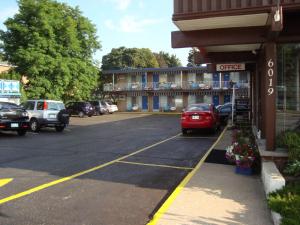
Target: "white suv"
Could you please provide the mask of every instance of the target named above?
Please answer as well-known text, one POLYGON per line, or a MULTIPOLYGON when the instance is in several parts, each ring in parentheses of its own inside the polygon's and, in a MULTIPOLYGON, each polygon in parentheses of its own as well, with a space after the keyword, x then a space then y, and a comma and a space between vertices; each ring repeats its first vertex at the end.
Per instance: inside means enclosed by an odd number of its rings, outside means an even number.
POLYGON ((107 108, 110 114, 111 112, 111 114, 118 111, 118 109, 117 105, 113 104, 110 102, 105 102, 107 108))
POLYGON ((30 127, 33 132, 37 132, 43 127, 55 127, 56 131, 61 133, 64 129, 69 123, 69 115, 65 107, 64 103, 60 101, 48 100, 27 100, 26 102, 22 103, 22 105, 26 110, 29 114, 30 123, 30 127))

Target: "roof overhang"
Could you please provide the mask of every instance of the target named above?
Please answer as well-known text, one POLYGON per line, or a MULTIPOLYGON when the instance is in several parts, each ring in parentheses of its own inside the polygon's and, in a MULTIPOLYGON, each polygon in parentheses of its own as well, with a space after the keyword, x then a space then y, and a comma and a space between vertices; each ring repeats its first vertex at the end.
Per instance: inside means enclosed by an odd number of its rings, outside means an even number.
POLYGON ((174 21, 174 24, 182 31, 183 31, 206 30, 211 29, 230 28, 239 27, 248 27, 261 26, 265 26, 268 20, 269 14, 267 13, 259 13, 261 14, 240 15, 230 16, 226 16, 207 18, 184 20, 174 21))

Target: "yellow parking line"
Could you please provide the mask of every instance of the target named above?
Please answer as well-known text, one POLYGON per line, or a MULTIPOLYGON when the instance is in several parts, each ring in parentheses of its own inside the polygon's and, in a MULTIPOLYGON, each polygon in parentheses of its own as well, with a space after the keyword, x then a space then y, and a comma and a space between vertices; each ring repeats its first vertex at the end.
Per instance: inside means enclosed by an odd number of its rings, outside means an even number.
POLYGON ((169 168, 176 169, 187 170, 191 170, 195 168, 187 167, 183 167, 173 166, 158 164, 154 164, 140 163, 136 162, 124 161, 118 161, 118 163, 131 164, 135 165, 148 166, 156 167, 169 168))
POLYGON ((175 189, 168 198, 159 209, 155 214, 152 219, 147 225, 155 225, 168 209, 174 201, 181 191, 191 179, 194 175, 200 168, 210 153, 218 143, 223 136, 226 131, 228 127, 229 126, 225 127, 223 131, 215 142, 210 148, 193 170, 187 175, 175 189))
POLYGON ((42 190, 61 183, 74 179, 78 177, 95 171, 115 163, 142 152, 168 141, 173 139, 177 137, 179 134, 176 135, 171 137, 143 148, 138 150, 134 152, 116 159, 111 161, 92 168, 63 178, 47 183, 41 185, 27 190, 10 196, 2 199, 0 199, 0 205, 13 200, 23 197, 42 190))

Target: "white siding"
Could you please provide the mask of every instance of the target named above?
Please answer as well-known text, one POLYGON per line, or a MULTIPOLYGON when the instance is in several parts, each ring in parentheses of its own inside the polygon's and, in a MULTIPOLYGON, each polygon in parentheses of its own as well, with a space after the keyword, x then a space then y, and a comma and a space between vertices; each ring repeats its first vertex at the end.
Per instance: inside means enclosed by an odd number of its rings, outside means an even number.
POLYGON ((167 104, 168 100, 167 102, 167 96, 159 96, 159 104, 160 108, 164 108, 163 109, 167 107, 168 103, 167 104))
POLYGON ((159 77, 159 82, 164 83, 162 82, 167 82, 167 74, 160 74, 159 77))
POLYGON ((176 108, 179 107, 183 107, 183 97, 181 96, 175 96, 175 104, 176 108))
POLYGON ((194 73, 188 73, 188 79, 187 77, 188 82, 196 82, 196 74, 194 73))
POLYGON ((204 103, 206 103, 211 104, 212 102, 212 96, 206 95, 204 97, 204 103))
POLYGON ((131 110, 132 108, 132 97, 127 97, 127 110, 131 110))

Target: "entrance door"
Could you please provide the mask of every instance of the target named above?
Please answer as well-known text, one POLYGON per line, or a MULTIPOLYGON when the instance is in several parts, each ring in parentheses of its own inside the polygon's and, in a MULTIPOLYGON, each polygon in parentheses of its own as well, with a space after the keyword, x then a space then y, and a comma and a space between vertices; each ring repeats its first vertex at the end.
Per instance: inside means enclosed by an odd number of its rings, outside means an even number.
POLYGON ((220 96, 217 95, 213 96, 213 102, 214 106, 218 106, 219 104, 219 97, 220 96))
POLYGON ((144 111, 148 111, 148 96, 142 96, 142 110, 144 111))
POLYGON ((153 111, 158 111, 159 109, 159 96, 153 96, 153 111))
POLYGON ((231 96, 229 95, 224 95, 224 104, 228 102, 231 102, 231 96))
POLYGON ((159 81, 159 74, 153 74, 153 87, 154 89, 158 89, 159 81))
POLYGON ((213 88, 219 88, 220 87, 219 82, 220 82, 219 78, 219 74, 218 73, 214 73, 216 74, 213 74, 213 88))
POLYGON ((230 74, 226 73, 228 74, 224 74, 224 86, 225 88, 229 88, 230 76, 230 74))
POLYGON ((142 75, 142 89, 145 89, 147 81, 147 77, 146 79, 147 74, 146 73, 142 75))

